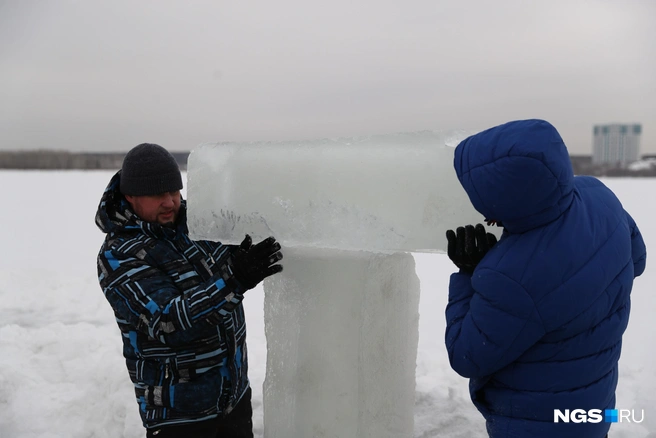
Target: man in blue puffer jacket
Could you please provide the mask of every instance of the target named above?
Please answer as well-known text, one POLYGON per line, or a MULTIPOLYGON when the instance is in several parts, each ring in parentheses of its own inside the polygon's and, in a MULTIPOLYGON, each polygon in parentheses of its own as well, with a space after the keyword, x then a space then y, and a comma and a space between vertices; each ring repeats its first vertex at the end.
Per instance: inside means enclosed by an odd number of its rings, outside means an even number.
POLYGON ((608 433, 610 422, 567 423, 554 421, 554 410, 601 409, 614 409, 622 336, 628 324, 632 281, 645 270, 646 248, 637 226, 615 195, 600 181, 592 177, 574 176, 566 146, 555 128, 543 120, 521 120, 492 128, 465 139, 455 150, 454 165, 458 177, 473 205, 488 221, 503 225, 504 231, 498 243, 481 225, 447 232, 450 257, 461 270, 450 278, 445 340, 452 368, 461 375, 469 378, 472 401, 485 418, 489 437, 544 438, 602 438, 608 433))

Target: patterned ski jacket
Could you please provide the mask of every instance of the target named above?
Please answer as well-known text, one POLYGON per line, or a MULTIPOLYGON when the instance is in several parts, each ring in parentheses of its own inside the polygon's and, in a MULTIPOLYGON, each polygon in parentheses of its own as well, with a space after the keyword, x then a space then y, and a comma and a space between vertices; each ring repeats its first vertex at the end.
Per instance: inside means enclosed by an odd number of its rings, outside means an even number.
POLYGON ((199 421, 228 413, 237 403, 248 388, 245 318, 242 303, 244 289, 234 278, 229 263, 233 247, 210 241, 193 241, 189 239, 186 223, 186 206, 183 200, 176 228, 170 228, 140 220, 133 212, 118 188, 120 179, 120 170, 111 180, 102 197, 96 216, 96 224, 107 235, 97 258, 99 280, 103 293, 113 309, 123 339, 123 352, 130 377, 133 383, 144 427, 199 421))
POLYGON ((554 423, 554 409, 614 409, 622 336, 629 320, 630 294, 634 278, 645 270, 646 248, 637 226, 615 195, 600 181, 591 177, 574 177, 567 149, 555 128, 542 120, 525 120, 509 123, 484 131, 465 140, 455 150, 454 163, 457 175, 474 206, 484 217, 502 222, 505 229, 501 239, 485 256, 471 276, 459 272, 451 276, 447 310, 446 344, 451 365, 461 376, 470 377, 471 399, 486 419, 489 436, 509 438, 603 438, 608 431, 610 423, 554 423))

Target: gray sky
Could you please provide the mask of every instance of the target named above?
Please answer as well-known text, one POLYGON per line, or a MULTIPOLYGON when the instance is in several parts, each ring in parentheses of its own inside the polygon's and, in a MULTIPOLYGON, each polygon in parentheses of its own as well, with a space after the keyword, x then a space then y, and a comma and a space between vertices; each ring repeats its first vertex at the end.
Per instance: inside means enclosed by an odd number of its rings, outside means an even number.
POLYGON ((558 127, 572 153, 591 153, 593 124, 614 122, 643 124, 642 153, 656 153, 656 1, 618 0, 463 0, 334 0, 323 2, 303 0, 214 1, 150 0, 64 1, 0 0, 0 149, 52 148, 79 151, 126 151, 140 142, 155 142, 172 150, 188 150, 205 141, 291 140, 364 135, 431 129, 484 129, 513 119, 544 118, 558 127))

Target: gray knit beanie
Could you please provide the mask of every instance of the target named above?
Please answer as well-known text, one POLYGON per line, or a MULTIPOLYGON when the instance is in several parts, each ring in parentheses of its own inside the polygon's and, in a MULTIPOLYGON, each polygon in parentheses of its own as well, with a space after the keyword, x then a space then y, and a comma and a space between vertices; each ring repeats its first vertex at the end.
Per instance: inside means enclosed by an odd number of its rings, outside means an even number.
POLYGON ((156 195, 167 192, 179 191, 183 187, 181 175, 178 164, 172 155, 164 148, 155 144, 143 143, 133 148, 126 154, 122 166, 120 180, 120 191, 125 195, 139 196, 156 195))

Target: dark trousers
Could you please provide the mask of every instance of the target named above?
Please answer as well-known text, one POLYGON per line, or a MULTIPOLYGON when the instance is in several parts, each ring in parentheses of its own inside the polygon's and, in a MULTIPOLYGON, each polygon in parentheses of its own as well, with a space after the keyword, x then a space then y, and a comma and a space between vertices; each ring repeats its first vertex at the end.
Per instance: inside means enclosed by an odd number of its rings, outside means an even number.
POLYGON ((191 424, 166 426, 151 429, 147 429, 147 438, 253 438, 253 432, 251 396, 251 389, 249 388, 235 408, 226 416, 222 418, 218 418, 191 424))

